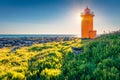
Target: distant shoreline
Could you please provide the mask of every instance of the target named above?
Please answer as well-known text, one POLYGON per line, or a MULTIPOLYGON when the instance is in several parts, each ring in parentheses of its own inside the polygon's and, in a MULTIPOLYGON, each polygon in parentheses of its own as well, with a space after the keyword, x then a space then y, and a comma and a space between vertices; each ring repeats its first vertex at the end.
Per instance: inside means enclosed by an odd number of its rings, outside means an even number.
POLYGON ((0 35, 1 39, 0 37, 0 48, 9 47, 18 46, 16 47, 30 46, 37 43, 41 43, 54 42, 67 41, 71 40, 75 38, 79 38, 77 36, 69 35, 65 36, 67 35, 53 35, 39 36, 31 35, 33 36, 29 35, 25 36, 27 35, 19 35, 21 36, 13 35, 12 36, 10 35, 11 36, 7 35, 5 36, 3 36, 3 39, 0 35))
MULTIPOLYGON (((80 38, 80 37, 76 35, 72 35, 68 34, 70 35, 66 34, 65 35, 63 34, 64 35, 60 34, 62 35, 56 34, 46 34, 48 35, 42 34, 24 34, 26 35, 22 34, 0 34, 0 48, 7 47, 11 47, 16 46, 20 47, 25 46, 30 46, 36 43, 41 43, 54 42, 67 41, 71 40, 75 38, 80 38)), ((100 36, 99 34, 98 37, 100 36)))
MULTIPOLYGON (((51 38, 58 37, 64 37, 62 38, 67 37, 76 37, 80 38, 80 35, 82 34, 0 34, 0 39, 3 38, 43 38, 47 37, 45 38, 51 37, 49 38, 53 37, 51 38)), ((97 38, 98 37, 103 34, 97 34, 97 38)))
POLYGON ((0 34, 0 38, 27 38, 32 37, 30 38, 35 38, 48 37, 78 37, 77 34, 0 34))

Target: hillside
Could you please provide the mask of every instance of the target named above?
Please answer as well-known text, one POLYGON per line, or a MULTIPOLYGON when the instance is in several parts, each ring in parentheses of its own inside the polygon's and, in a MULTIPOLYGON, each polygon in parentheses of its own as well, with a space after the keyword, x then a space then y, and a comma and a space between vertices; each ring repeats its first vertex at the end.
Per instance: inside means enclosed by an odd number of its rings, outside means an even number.
POLYGON ((85 40, 75 39, 68 41, 54 42, 50 42, 42 44, 35 44, 29 47, 23 47, 19 49, 18 49, 14 52, 8 52, 12 49, 10 48, 4 48, 0 49, 0 80, 119 80, 120 78, 120 32, 116 32, 114 33, 103 35, 100 37, 94 40, 85 40), (77 47, 83 49, 83 52, 77 55, 73 53, 71 47, 77 47))

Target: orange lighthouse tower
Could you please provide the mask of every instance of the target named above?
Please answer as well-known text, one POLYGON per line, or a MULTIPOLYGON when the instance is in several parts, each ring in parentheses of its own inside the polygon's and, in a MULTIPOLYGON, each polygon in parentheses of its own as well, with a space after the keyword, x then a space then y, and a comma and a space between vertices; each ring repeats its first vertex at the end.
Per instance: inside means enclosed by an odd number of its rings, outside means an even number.
POLYGON ((85 12, 81 13, 82 20, 81 23, 81 37, 84 38, 89 38, 93 39, 96 38, 96 30, 93 30, 93 18, 94 16, 93 11, 92 13, 88 7, 83 11, 85 12))

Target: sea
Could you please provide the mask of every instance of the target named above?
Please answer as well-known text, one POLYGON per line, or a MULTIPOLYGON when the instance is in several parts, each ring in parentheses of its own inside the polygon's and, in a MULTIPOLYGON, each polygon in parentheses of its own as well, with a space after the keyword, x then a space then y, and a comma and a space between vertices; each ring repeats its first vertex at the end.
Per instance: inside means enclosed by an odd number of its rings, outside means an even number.
POLYGON ((33 38, 38 38, 41 37, 39 38, 44 37, 49 37, 47 38, 56 37, 80 37, 76 34, 0 34, 0 38, 30 38, 28 37, 33 38))

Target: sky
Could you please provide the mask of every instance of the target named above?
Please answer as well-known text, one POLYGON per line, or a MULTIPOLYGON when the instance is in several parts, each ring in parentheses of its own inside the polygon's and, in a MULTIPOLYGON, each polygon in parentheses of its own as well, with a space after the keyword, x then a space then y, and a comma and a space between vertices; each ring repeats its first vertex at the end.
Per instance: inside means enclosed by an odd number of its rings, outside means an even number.
POLYGON ((94 18, 94 30, 97 30, 97 34, 102 34, 105 30, 106 34, 108 32, 119 30, 120 30, 120 0, 0 0, 0 34, 81 34, 81 20, 80 15, 84 10, 87 6, 93 11, 95 15, 94 18))

